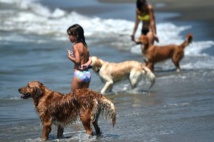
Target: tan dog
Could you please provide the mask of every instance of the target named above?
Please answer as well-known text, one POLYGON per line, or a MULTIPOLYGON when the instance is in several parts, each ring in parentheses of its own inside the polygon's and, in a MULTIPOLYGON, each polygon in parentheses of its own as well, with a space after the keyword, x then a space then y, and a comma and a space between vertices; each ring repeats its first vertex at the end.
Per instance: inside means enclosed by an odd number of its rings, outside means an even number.
POLYGON ((189 45, 192 41, 192 36, 191 34, 187 34, 186 39, 184 42, 179 45, 174 45, 174 44, 162 46, 153 45, 149 45, 148 42, 148 38, 142 34, 136 42, 138 44, 142 44, 142 54, 146 57, 145 61, 146 61, 148 67, 153 71, 154 71, 154 64, 158 62, 166 60, 171 58, 176 68, 177 73, 178 72, 180 71, 180 67, 179 63, 184 56, 184 48, 189 45))
POLYGON ((87 134, 92 135, 91 123, 93 125, 98 136, 101 133, 98 124, 98 120, 100 113, 107 116, 111 118, 113 126, 115 125, 116 121, 116 113, 115 108, 113 103, 102 95, 94 91, 87 89, 77 89, 71 94, 64 95, 56 91, 52 91, 47 88, 41 83, 37 81, 33 81, 28 83, 26 87, 21 88, 17 91, 24 95, 20 96, 24 99, 32 98, 35 106, 35 108, 39 115, 43 125, 42 138, 43 140, 47 140, 50 132, 51 132, 51 127, 52 123, 58 126, 57 134, 57 138, 61 138, 63 136, 64 126, 71 123, 76 120, 78 116, 79 116, 85 129, 87 134))
POLYGON ((91 65, 94 71, 99 74, 100 77, 103 82, 105 82, 105 84, 101 91, 102 95, 103 94, 107 91, 111 91, 113 86, 115 83, 124 79, 129 79, 130 82, 132 86, 132 88, 135 88, 142 77, 144 76, 148 77, 151 83, 151 85, 149 89, 152 87, 155 82, 155 76, 150 70, 150 69, 145 66, 146 65, 136 61, 126 61, 118 63, 112 63, 104 61, 95 56, 93 56, 91 57, 92 61, 91 65))

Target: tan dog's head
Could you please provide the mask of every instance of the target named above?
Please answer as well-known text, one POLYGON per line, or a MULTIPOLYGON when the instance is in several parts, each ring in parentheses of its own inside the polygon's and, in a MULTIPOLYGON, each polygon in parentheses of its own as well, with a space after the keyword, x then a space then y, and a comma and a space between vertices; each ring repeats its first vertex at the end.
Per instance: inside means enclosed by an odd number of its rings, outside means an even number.
POLYGON ((31 81, 33 82, 29 82, 27 85, 27 86, 20 88, 17 90, 22 94, 21 98, 26 99, 31 98, 29 97, 36 98, 37 98, 43 94, 43 90, 42 88, 44 87, 43 84, 37 81, 31 81))
POLYGON ((136 44, 141 44, 145 45, 149 43, 149 40, 147 36, 143 35, 142 35, 136 40, 136 44))
POLYGON ((93 69, 95 72, 99 72, 99 71, 102 66, 104 62, 104 61, 95 56, 92 56, 91 58, 92 62, 91 65, 93 69))

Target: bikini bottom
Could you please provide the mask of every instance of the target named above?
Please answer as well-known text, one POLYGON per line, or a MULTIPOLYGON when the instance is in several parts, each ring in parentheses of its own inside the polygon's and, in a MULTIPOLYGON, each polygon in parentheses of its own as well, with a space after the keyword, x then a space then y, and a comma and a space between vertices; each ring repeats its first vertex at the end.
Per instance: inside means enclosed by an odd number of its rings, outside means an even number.
POLYGON ((90 82, 91 80, 91 75, 90 71, 86 70, 80 71, 82 70, 75 70, 74 73, 74 77, 75 77, 82 81, 83 82, 90 82))

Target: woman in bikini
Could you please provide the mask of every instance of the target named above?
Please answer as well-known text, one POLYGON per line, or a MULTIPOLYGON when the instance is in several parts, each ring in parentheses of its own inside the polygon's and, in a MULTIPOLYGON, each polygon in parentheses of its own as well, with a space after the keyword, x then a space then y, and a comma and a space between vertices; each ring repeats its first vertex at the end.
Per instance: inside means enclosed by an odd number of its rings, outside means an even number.
POLYGON ((75 44, 72 47, 73 51, 69 50, 68 51, 68 57, 74 64, 74 74, 73 79, 71 85, 71 91, 73 91, 76 89, 84 88, 88 88, 91 80, 91 74, 88 68, 91 63, 90 54, 89 55, 89 50, 85 41, 84 31, 82 27, 80 25, 76 24, 70 26, 67 30, 68 37, 71 42, 75 44))
POLYGON ((156 26, 154 13, 152 5, 148 4, 146 0, 137 0, 136 3, 136 18, 134 27, 133 32, 131 36, 132 41, 135 41, 135 34, 137 29, 140 22, 141 20, 142 22, 142 28, 141 33, 142 35, 146 35, 149 39, 149 43, 150 45, 154 43, 154 41, 157 41, 158 43, 158 39, 156 30, 156 26))

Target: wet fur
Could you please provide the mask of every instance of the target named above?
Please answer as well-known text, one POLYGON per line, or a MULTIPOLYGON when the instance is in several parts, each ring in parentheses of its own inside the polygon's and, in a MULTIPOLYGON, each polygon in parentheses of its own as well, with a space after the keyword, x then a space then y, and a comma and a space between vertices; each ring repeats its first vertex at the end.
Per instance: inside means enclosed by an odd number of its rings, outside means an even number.
POLYGON ((172 44, 170 45, 161 46, 153 45, 149 45, 148 42, 149 41, 147 37, 143 35, 141 35, 137 41, 136 40, 137 44, 142 44, 142 53, 145 57, 146 58, 145 60, 147 64, 148 67, 153 71, 154 71, 154 65, 155 63, 163 61, 171 58, 176 68, 177 73, 178 72, 180 71, 180 67, 179 63, 182 59, 184 56, 184 48, 189 45, 192 41, 192 34, 187 34, 186 37, 185 41, 179 45, 172 44))
POLYGON ((114 84, 119 81, 126 79, 129 79, 130 83, 132 86, 132 88, 135 88, 140 80, 144 76, 148 77, 151 83, 150 89, 152 87, 155 82, 155 76, 150 70, 150 69, 145 66, 145 64, 135 61, 126 61, 118 63, 112 63, 104 61, 95 56, 93 56, 91 57, 92 61, 91 65, 94 71, 99 74, 99 75, 101 79, 105 84, 101 91, 102 94, 106 93, 106 91, 111 91, 114 84))
POLYGON ((64 126, 73 122, 79 117, 85 129, 87 134, 92 135, 91 123, 93 125, 98 136, 101 133, 98 124, 98 120, 100 113, 111 118, 113 126, 115 125, 116 121, 116 113, 115 108, 113 103, 101 94, 98 93, 89 89, 78 89, 74 91, 74 92, 70 94, 64 95, 58 92, 50 90, 41 83, 37 81, 33 81, 28 83, 26 87, 21 87, 18 91, 24 95, 20 96, 24 99, 32 98, 35 106, 36 111, 37 111, 40 118, 43 126, 42 137, 43 140, 47 140, 50 132, 51 132, 51 125, 54 124, 58 126, 57 134, 57 138, 61 138, 63 135, 64 126))

